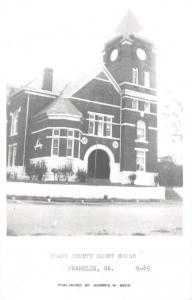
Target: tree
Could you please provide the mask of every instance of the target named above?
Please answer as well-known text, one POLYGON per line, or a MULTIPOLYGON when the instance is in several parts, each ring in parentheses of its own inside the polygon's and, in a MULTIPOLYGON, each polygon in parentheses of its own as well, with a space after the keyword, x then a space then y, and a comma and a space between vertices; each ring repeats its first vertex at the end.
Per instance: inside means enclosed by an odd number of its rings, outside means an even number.
POLYGON ((161 158, 158 164, 158 180, 160 185, 163 186, 182 186, 183 184, 183 170, 182 165, 178 165, 176 164, 171 156, 169 156, 161 158))

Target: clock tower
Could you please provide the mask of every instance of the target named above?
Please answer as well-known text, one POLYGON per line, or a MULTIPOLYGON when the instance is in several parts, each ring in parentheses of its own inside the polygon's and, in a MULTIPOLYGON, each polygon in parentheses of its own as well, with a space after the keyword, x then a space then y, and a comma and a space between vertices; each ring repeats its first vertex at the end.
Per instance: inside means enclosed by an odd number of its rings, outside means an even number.
POLYGON ((116 31, 116 35, 105 44, 103 59, 105 67, 111 74, 115 83, 119 86, 120 94, 120 169, 123 179, 128 177, 130 173, 136 172, 137 176, 137 183, 145 184, 144 182, 151 184, 153 180, 154 175, 157 171, 157 114, 156 91, 156 51, 152 42, 142 35, 141 26, 132 14, 129 11, 116 31))

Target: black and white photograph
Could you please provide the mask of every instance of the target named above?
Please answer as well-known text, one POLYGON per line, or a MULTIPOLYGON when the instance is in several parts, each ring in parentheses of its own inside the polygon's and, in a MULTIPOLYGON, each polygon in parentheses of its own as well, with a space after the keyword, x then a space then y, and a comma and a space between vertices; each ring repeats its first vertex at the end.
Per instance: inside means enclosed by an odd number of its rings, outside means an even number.
POLYGON ((168 1, 114 0, 92 1, 84 0, 56 1, 7 0, 0 4, 0 26, 2 30, 0 45, 3 55, 0 77, 1 105, 0 131, 2 144, 0 159, 0 240, 2 247, 0 251, 0 300, 43 299, 99 299, 125 299, 190 300, 192 296, 191 273, 191 226, 192 220, 190 216, 191 207, 190 194, 186 192, 186 185, 190 180, 190 175, 185 176, 191 162, 191 155, 185 152, 191 147, 186 145, 191 135, 186 113, 190 114, 190 88, 191 84, 190 65, 190 44, 192 4, 187 0, 168 1))
MULTIPOLYGON (((110 23, 103 32, 97 32, 99 20, 94 24, 89 24, 94 28, 93 32, 86 28, 79 33, 77 22, 73 23, 70 17, 66 20, 68 27, 60 18, 57 24, 49 24, 50 28, 42 28, 45 37, 38 42, 38 37, 29 39, 29 44, 15 46, 17 52, 21 47, 20 60, 13 64, 10 69, 26 62, 28 68, 22 67, 18 87, 13 73, 8 86, 7 95, 7 178, 9 189, 7 197, 7 235, 182 235, 182 229, 182 117, 183 106, 181 98, 171 90, 168 79, 172 76, 171 63, 158 61, 158 41, 154 27, 150 32, 148 22, 139 10, 133 9, 127 5, 123 11, 108 11, 110 23), (55 31, 55 35, 49 36, 49 31, 55 31), (22 57, 22 50, 28 53, 22 57), (163 73, 166 64, 167 74, 163 73), (97 51, 93 50, 95 41, 97 51), (37 77, 32 79, 33 71, 37 77), (26 79, 31 75, 30 81, 26 79)), ((89 19, 91 14, 88 7, 84 14, 89 19)), ((167 52, 167 47, 160 45, 163 51, 167 52)), ((39 35, 43 36, 40 30, 39 35)))

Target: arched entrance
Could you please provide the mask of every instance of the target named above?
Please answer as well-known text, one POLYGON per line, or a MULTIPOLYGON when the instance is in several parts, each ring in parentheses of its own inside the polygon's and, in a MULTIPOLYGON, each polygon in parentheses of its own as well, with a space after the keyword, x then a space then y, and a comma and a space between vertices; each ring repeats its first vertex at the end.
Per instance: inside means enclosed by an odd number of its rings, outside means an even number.
POLYGON ((99 149, 95 149, 97 150, 92 151, 89 156, 88 159, 88 176, 91 178, 95 178, 108 179, 110 174, 109 157, 107 153, 103 150, 99 149))

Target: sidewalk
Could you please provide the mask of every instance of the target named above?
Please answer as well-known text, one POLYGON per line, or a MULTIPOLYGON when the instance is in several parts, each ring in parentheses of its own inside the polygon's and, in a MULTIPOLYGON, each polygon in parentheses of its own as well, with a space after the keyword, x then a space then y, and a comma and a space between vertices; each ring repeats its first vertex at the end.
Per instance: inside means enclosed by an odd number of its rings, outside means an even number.
POLYGON ((19 196, 34 197, 48 197, 55 198, 86 199, 114 199, 129 200, 133 199, 148 200, 152 199, 157 200, 165 200, 165 187, 146 187, 114 186, 99 186, 87 185, 65 184, 46 184, 15 182, 7 182, 6 187, 7 195, 19 196))

